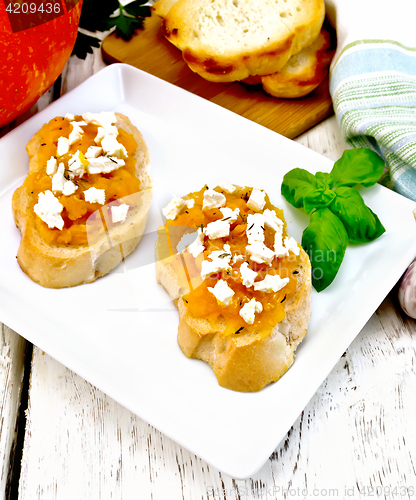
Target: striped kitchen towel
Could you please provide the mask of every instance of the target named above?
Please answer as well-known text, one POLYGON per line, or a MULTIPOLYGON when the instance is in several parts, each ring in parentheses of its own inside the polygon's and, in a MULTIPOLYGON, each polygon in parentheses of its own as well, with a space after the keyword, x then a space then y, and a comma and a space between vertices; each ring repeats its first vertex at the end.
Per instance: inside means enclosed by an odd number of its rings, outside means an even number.
POLYGON ((416 201, 416 27, 414 14, 416 10, 416 0, 326 0, 327 13, 337 32, 337 50, 330 69, 330 90, 336 116, 344 139, 354 147, 365 147, 373 149, 385 159, 387 168, 382 183, 407 197, 416 201))

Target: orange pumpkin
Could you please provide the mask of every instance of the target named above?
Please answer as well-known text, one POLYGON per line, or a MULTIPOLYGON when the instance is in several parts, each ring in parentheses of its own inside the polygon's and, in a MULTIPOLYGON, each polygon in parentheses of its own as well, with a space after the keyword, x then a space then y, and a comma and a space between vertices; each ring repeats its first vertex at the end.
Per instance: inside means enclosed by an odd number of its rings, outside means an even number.
POLYGON ((0 126, 7 124, 29 109, 50 87, 61 73, 72 51, 76 38, 83 0, 18 0, 12 1, 6 0, 0 3, 0 126))

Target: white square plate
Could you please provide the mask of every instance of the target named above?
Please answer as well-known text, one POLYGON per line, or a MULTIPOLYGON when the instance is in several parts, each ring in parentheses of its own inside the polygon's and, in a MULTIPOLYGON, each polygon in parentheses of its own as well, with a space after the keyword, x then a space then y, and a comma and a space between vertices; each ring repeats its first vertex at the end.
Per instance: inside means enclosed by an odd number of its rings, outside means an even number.
POLYGON ((0 241, 0 320, 158 429, 223 472, 238 478, 251 477, 266 461, 340 357, 399 278, 416 253, 415 223, 412 212, 416 204, 379 185, 365 191, 365 201, 379 216, 388 231, 373 243, 349 248, 336 281, 321 294, 313 293, 313 312, 308 335, 298 349, 294 365, 279 381, 257 393, 238 393, 219 387, 211 368, 201 361, 187 359, 176 344, 178 314, 155 279, 154 256, 155 229, 162 223, 161 211, 173 194, 180 196, 208 185, 226 182, 265 188, 274 204, 284 209, 290 233, 299 240, 308 218, 285 202, 279 193, 283 174, 294 167, 325 171, 332 169, 331 161, 265 128, 130 66, 118 64, 104 69, 0 140, 0 219, 2 235, 0 241), (142 132, 150 150, 154 185, 154 197, 145 235, 138 249, 113 272, 92 284, 61 290, 45 289, 34 283, 19 269, 15 258, 20 239, 11 214, 11 196, 27 173, 28 161, 24 146, 43 123, 58 115, 113 110, 125 113, 142 132))

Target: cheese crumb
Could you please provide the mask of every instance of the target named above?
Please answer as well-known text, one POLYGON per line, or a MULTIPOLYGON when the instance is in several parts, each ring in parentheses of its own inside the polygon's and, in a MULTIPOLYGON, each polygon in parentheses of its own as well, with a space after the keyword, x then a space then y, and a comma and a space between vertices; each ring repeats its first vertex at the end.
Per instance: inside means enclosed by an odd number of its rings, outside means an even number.
POLYGON ((246 250, 249 254, 252 261, 259 263, 265 263, 270 264, 273 259, 276 253, 264 245, 264 243, 260 242, 255 242, 246 246, 246 250))
POLYGON ((249 214, 247 217, 247 228, 246 232, 249 244, 253 244, 258 242, 263 243, 265 238, 264 231, 264 227, 265 219, 263 214, 255 213, 257 214, 249 214))
POLYGON ((78 187, 75 183, 70 180, 66 180, 64 184, 63 189, 62 191, 65 196, 69 196, 73 194, 78 188, 78 187))
POLYGON ((105 156, 99 156, 101 157, 93 158, 89 159, 89 163, 87 166, 88 171, 90 174, 107 173, 111 172, 125 165, 124 160, 113 157, 110 158, 105 156))
POLYGON ((210 239, 215 239, 225 237, 230 234, 230 224, 226 221, 221 219, 210 223, 204 228, 204 232, 206 236, 210 239))
POLYGON ((106 135, 101 141, 101 146, 105 153, 111 156, 114 156, 118 158, 123 159, 127 158, 127 153, 126 149, 123 145, 119 143, 114 135, 106 135))
POLYGON ((253 298, 240 309, 239 313, 240 315, 247 324, 253 324, 255 319, 255 313, 260 313, 263 309, 261 302, 257 301, 253 298))
POLYGON ((121 204, 117 206, 111 206, 111 211, 112 219, 112 223, 123 222, 126 220, 129 208, 129 205, 125 204, 121 204))
POLYGON ((226 198, 223 194, 211 189, 207 189, 204 193, 204 197, 202 209, 205 210, 216 208, 218 208, 224 206, 226 202, 226 198))
POLYGON ((231 224, 237 220, 239 213, 239 207, 234 210, 231 210, 233 209, 226 207, 222 207, 224 208, 220 208, 220 210, 223 216, 223 220, 226 219, 228 224, 231 224))
POLYGON ((292 251, 294 254, 298 256, 300 251, 300 249, 298 245, 296 240, 293 237, 289 236, 284 239, 284 245, 288 251, 292 251))
POLYGON ((202 261, 201 268, 201 276, 204 281, 208 276, 218 273, 222 271, 230 271, 231 269, 230 263, 231 255, 229 249, 229 245, 224 245, 223 250, 215 251, 211 252, 208 257, 212 260, 206 260, 202 261))
POLYGON ((38 203, 34 207, 34 212, 47 224, 50 229, 56 227, 61 230, 64 225, 64 221, 60 214, 63 210, 63 206, 50 190, 48 190, 43 193, 39 193, 38 199, 38 203))
POLYGON ((56 158, 52 156, 47 162, 46 171, 47 175, 54 175, 56 172, 57 166, 57 162, 56 158))
POLYGON ((277 217, 275 211, 269 209, 265 209, 263 213, 264 217, 264 223, 272 229, 277 232, 282 232, 283 230, 283 221, 277 217))
POLYGON ((267 293, 276 292, 283 288, 289 282, 289 278, 282 278, 278 275, 271 275, 267 274, 264 280, 254 283, 254 290, 267 293))
POLYGON ((64 163, 60 163, 57 172, 53 175, 52 180, 52 191, 57 192, 62 192, 65 184, 66 180, 64 176, 65 171, 65 167, 64 163))
POLYGON ((70 133, 68 138, 70 146, 76 142, 81 139, 81 137, 84 132, 82 128, 80 127, 85 126, 88 124, 84 121, 78 121, 80 122, 72 121, 74 122, 71 122, 72 127, 73 127, 70 133))
POLYGON ((102 148, 99 146, 90 146, 87 150, 84 156, 85 156, 86 159, 96 158, 100 156, 102 153, 102 148))
POLYGON ((232 184, 226 183, 218 186, 218 187, 224 191, 229 194, 231 194, 236 190, 236 186, 232 184))
POLYGON ((65 137, 61 136, 62 137, 59 137, 57 144, 57 157, 62 156, 68 153, 70 144, 69 143, 69 139, 65 137))
POLYGON ((92 187, 87 190, 84 191, 84 200, 90 203, 98 203, 102 205, 106 204, 105 203, 105 190, 103 189, 98 189, 94 187, 92 187))
POLYGON ((68 173, 71 178, 77 177, 81 177, 85 172, 85 166, 88 165, 81 151, 77 150, 71 157, 68 163, 68 173))
POLYGON ((170 202, 162 210, 162 212, 166 219, 173 220, 177 217, 186 203, 184 199, 174 196, 173 196, 170 202))
POLYGON ((251 209, 257 212, 261 211, 264 207, 266 202, 265 199, 265 192, 262 190, 255 188, 254 187, 247 203, 247 206, 251 209))
POLYGON ((221 279, 216 284, 214 287, 207 287, 210 292, 215 296, 218 301, 225 305, 228 305, 231 299, 235 292, 229 287, 226 281, 221 279))
POLYGON ((244 262, 240 267, 240 273, 243 280, 242 283, 245 287, 251 287, 254 285, 254 281, 257 276, 257 272, 254 271, 250 269, 247 262, 244 262))

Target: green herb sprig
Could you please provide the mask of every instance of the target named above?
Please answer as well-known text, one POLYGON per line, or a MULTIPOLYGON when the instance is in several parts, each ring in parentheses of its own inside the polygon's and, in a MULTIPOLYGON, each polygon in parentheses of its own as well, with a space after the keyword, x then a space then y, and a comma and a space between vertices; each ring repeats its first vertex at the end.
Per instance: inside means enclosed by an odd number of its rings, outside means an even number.
MULTIPOLYGON (((143 27, 144 18, 151 16, 151 9, 149 5, 144 5, 149 0, 135 0, 124 6, 117 0, 84 0, 79 23, 79 27, 91 32, 101 31, 106 31, 115 28, 116 35, 128 41, 135 32, 143 27)), ((99 47, 101 42, 99 38, 78 31, 76 42, 71 55, 75 55, 81 59, 85 59, 88 53, 93 53, 93 47, 99 47)))
POLYGON ((311 216, 310 221, 302 236, 302 246, 308 254, 312 265, 312 285, 319 292, 325 289, 333 282, 342 262, 348 243, 357 244, 373 241, 383 234, 385 230, 377 215, 368 207, 355 187, 367 188, 375 184, 384 172, 384 160, 376 153, 366 147, 344 151, 340 159, 336 161, 330 173, 318 172, 314 175, 304 169, 296 168, 285 174, 281 188, 281 193, 290 204, 299 209, 303 209, 311 216))

